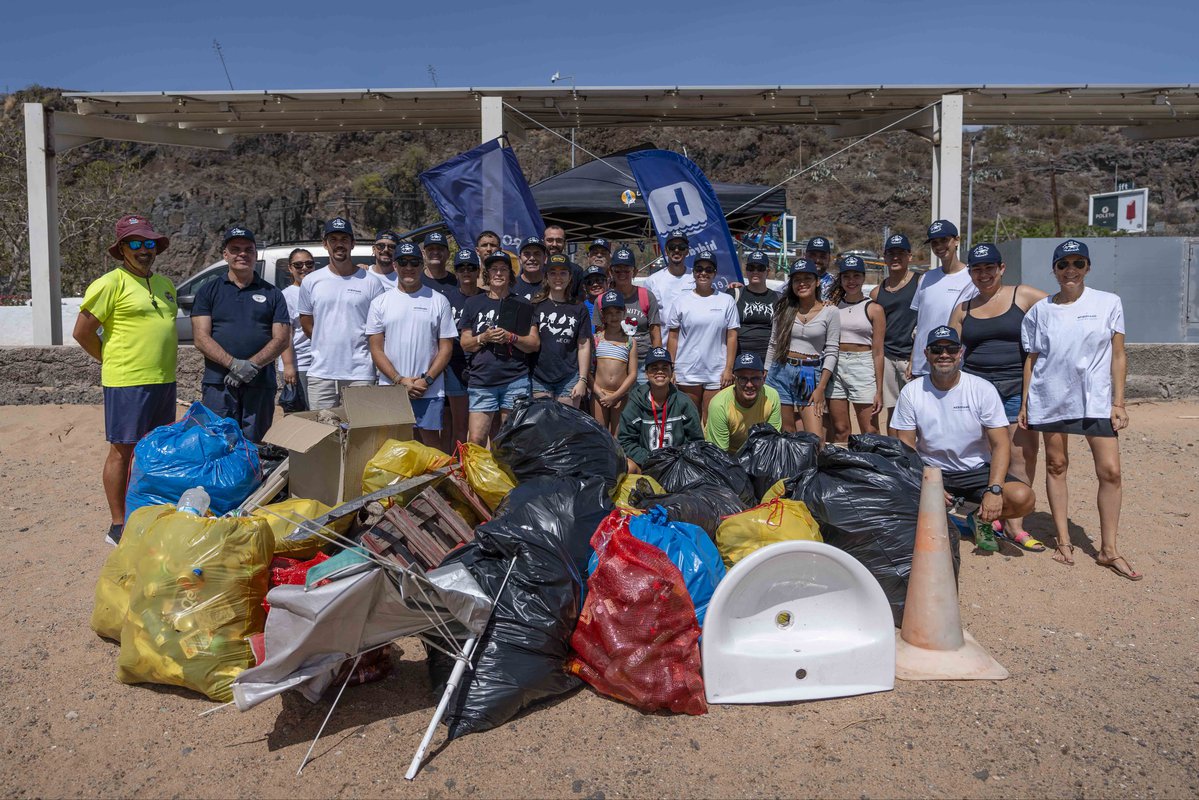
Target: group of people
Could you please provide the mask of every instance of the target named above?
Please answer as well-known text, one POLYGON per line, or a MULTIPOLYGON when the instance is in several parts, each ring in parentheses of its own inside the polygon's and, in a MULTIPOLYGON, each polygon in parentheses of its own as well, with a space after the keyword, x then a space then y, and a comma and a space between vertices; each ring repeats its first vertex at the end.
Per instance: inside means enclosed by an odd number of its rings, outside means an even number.
MULTIPOLYGON (((384 384, 406 389, 420 440, 451 452, 459 441, 485 444, 520 396, 541 396, 587 410, 619 440, 634 472, 658 449, 704 438, 735 454, 753 425, 766 422, 783 431, 807 430, 835 444, 847 441, 854 419, 862 432, 879 432, 879 413, 889 410, 888 431, 917 448, 927 464, 942 468, 948 493, 978 504, 975 544, 996 551, 995 528, 1025 550, 1045 549, 1023 529, 1023 517, 1032 510, 1039 431, 1045 443, 1048 493, 1057 533, 1056 560, 1074 563, 1066 524, 1068 435, 1086 436, 1100 481, 1101 563, 1131 580, 1140 577, 1115 549, 1121 493, 1117 432, 1126 425, 1122 310, 1117 296, 1084 287, 1090 263, 1085 243, 1070 240, 1057 247, 1052 266, 1061 289, 1051 297, 1028 286, 1004 286, 1002 257, 994 244, 973 246, 963 264, 956 225, 941 219, 928 226, 927 243, 940 263, 920 276, 910 271, 911 243, 902 233, 887 238, 885 280, 865 294, 865 262, 851 253, 835 260, 828 237, 811 237, 778 292, 767 286, 770 256, 757 250, 745 256, 744 281, 718 291, 716 256, 693 250, 681 231, 666 236, 663 267, 637 286, 635 255, 600 238, 589 244, 585 267, 567 258, 565 230, 556 225, 523 240, 512 257, 496 232, 484 231, 454 254, 444 233, 430 232, 418 245, 386 230, 374 237, 374 264, 361 268, 349 258, 356 240, 350 221, 336 217, 323 226, 328 265, 316 271, 313 253, 298 247, 287 258, 292 284, 281 291, 256 274, 257 243, 245 227, 229 228, 221 245, 229 273, 200 287, 191 312, 195 346, 205 357, 202 402, 217 413, 237 420, 249 440, 259 443, 273 419, 278 374, 315 410, 337 406, 346 386, 384 384)), ((88 287, 74 336, 103 366, 107 438, 112 445, 103 474, 113 520, 109 538, 120 539, 126 475, 133 446, 149 429, 174 420, 175 299, 170 281, 153 272, 154 258, 170 244, 141 216, 120 219, 111 253, 122 265, 88 287)))

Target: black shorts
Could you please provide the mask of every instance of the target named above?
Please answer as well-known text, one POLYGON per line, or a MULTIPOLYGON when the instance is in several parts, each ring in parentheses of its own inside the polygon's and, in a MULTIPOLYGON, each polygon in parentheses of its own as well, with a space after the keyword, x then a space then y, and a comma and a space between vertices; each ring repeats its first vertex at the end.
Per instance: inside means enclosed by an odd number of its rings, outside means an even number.
POLYGON ((1114 429, 1110 418, 1076 418, 1033 425, 1029 425, 1030 429, 1045 433, 1060 433, 1111 438, 1117 438, 1118 434, 1114 429))
POLYGON ((119 387, 103 387, 106 441, 116 444, 134 444, 156 427, 172 424, 176 421, 176 382, 169 383, 119 387))
MULTIPOLYGON (((942 477, 944 488, 951 496, 963 498, 970 502, 981 503, 984 493, 990 485, 990 464, 985 464, 977 468, 970 470, 958 472, 943 470, 942 477)), ((1010 473, 1005 477, 1005 482, 1021 482, 1010 473)))

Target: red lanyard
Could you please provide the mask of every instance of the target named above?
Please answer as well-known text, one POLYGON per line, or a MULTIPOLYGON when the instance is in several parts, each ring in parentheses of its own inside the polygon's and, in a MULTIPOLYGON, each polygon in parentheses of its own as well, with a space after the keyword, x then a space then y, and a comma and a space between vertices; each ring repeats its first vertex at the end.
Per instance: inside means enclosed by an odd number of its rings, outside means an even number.
POLYGON ((663 405, 661 423, 659 424, 657 412, 657 405, 651 392, 649 400, 651 401, 651 411, 654 423, 658 428, 658 443, 656 449, 660 449, 664 446, 665 428, 667 420, 667 411, 665 402, 663 405))

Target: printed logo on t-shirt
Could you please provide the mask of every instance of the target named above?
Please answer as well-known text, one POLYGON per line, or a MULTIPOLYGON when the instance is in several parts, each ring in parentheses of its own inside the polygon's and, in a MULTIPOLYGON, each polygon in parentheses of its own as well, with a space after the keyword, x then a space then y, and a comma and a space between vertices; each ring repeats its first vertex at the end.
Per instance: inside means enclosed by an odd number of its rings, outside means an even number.
POLYGON ((768 302, 760 301, 750 301, 745 303, 745 317, 761 316, 766 317, 772 317, 773 313, 773 304, 768 302))
POLYGON ((564 341, 568 341, 576 336, 578 329, 578 316, 564 313, 540 311, 538 315, 538 327, 547 332, 554 337, 562 337, 564 341))
POLYGON ((1098 314, 1081 314, 1076 317, 1076 320, 1080 321, 1085 320, 1093 320, 1098 319, 1098 314))
POLYGON ((256 302, 261 303, 265 303, 267 299, 265 295, 259 294, 253 294, 252 299, 256 302))
POLYGON ((481 333, 489 327, 494 327, 498 309, 489 309, 478 316, 474 323, 473 331, 476 336, 481 333))

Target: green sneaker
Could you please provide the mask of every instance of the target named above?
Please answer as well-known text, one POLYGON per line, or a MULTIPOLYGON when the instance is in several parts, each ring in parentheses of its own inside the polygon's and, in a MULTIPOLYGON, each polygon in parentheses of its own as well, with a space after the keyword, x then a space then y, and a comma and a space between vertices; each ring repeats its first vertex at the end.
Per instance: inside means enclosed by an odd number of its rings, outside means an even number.
POLYGON ((990 552, 997 552, 999 548, 994 529, 992 524, 980 521, 973 513, 969 518, 970 525, 974 531, 974 543, 978 549, 990 552))

